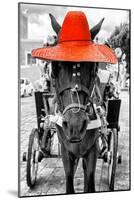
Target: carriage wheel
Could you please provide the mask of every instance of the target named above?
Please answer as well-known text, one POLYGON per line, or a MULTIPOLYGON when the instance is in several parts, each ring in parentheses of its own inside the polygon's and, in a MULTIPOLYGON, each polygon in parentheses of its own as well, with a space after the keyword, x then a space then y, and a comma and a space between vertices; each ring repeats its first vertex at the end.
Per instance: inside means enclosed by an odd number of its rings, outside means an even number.
POLYGON ((108 172, 109 184, 109 188, 112 192, 114 189, 114 184, 115 178, 116 168, 117 158, 118 142, 118 133, 116 129, 115 128, 111 130, 110 133, 109 138, 110 136, 109 140, 109 144, 108 159, 108 172))
POLYGON ((36 181, 38 168, 38 164, 39 150, 39 140, 38 131, 37 129, 33 129, 30 135, 29 140, 28 150, 27 165, 27 184, 30 188, 34 187, 36 181))

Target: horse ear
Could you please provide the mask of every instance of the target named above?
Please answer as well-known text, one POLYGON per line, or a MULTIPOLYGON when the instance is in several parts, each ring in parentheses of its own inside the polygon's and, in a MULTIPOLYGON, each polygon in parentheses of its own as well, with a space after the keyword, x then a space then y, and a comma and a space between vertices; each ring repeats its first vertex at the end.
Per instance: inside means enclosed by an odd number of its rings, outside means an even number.
POLYGON ((93 40, 100 30, 103 22, 104 21, 104 17, 99 23, 92 28, 90 32, 91 32, 91 36, 92 40, 93 40))
POLYGON ((61 27, 55 18, 50 12, 49 14, 51 21, 51 23, 52 27, 58 36, 59 30, 60 32, 61 27))

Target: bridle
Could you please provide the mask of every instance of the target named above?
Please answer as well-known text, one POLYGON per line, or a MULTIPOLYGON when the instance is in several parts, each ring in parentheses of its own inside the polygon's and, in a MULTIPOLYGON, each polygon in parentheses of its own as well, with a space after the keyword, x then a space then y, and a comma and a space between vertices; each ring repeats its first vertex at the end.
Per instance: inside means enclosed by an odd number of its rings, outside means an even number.
MULTIPOLYGON (((71 111, 70 110, 74 113, 77 113, 81 111, 83 112, 87 112, 88 109, 86 108, 91 104, 93 104, 93 94, 96 86, 97 80, 97 75, 96 71, 97 67, 97 63, 95 63, 92 66, 91 72, 88 69, 83 75, 83 77, 85 73, 85 75, 90 76, 89 81, 90 81, 90 85, 88 82, 88 76, 86 81, 82 81, 82 79, 81 75, 83 65, 80 64, 82 63, 76 63, 70 64, 73 66, 69 66, 67 67, 72 67, 71 69, 70 76, 72 73, 71 82, 67 81, 67 83, 62 85, 58 86, 58 78, 59 70, 58 72, 56 68, 60 68, 62 65, 63 69, 67 65, 63 66, 61 62, 57 63, 55 61, 55 65, 53 65, 53 71, 52 76, 54 80, 54 86, 56 89, 56 93, 57 99, 58 109, 62 115, 65 115, 67 111, 71 111), (68 94, 71 98, 71 102, 67 105, 64 105, 63 99, 65 94, 68 90, 68 94), (83 92, 84 98, 84 102, 81 103, 80 100, 80 96, 83 92), (91 73, 90 75, 86 74, 88 73, 91 73), (75 102, 74 100, 73 96, 74 98, 75 96, 75 102), (88 87, 87 84, 87 82, 88 83, 88 87)), ((91 67, 89 66, 84 66, 87 67, 91 67)), ((83 69, 84 71, 85 69, 85 68, 83 69)))
POLYGON ((70 91, 71 99, 72 102, 63 109, 61 109, 62 114, 65 115, 66 112, 70 110, 74 113, 77 113, 81 111, 86 112, 87 112, 87 106, 92 103, 93 105, 93 99, 92 99, 95 88, 96 82, 96 77, 93 82, 92 81, 91 85, 89 89, 88 88, 81 84, 75 84, 75 85, 71 83, 70 83, 65 87, 59 89, 58 92, 58 97, 60 97, 64 92, 68 90, 70 91), (87 96, 87 101, 86 105, 84 105, 80 103, 79 92, 84 92, 87 96), (76 94, 78 103, 75 103, 73 100, 73 94, 76 94))
MULTIPOLYGON (((87 121, 86 130, 87 130, 92 129, 88 127, 88 123, 90 120, 90 117, 93 116, 96 118, 96 111, 95 113, 93 102, 94 104, 93 96, 95 89, 97 81, 97 73, 96 76, 92 76, 90 80, 90 84, 89 88, 82 83, 80 77, 78 78, 80 79, 74 79, 73 81, 69 82, 65 85, 65 84, 58 88, 57 86, 56 91, 58 108, 59 112, 62 117, 62 123, 60 123, 60 126, 57 120, 56 124, 59 126, 63 127, 63 122, 69 121, 68 120, 68 116, 65 114, 69 111, 70 111, 75 114, 82 112, 86 115, 87 121), (63 101, 63 95, 66 95, 65 92, 68 91, 67 95, 70 95, 71 99, 71 101, 68 105, 64 106, 63 101), (81 93, 85 94, 84 100, 82 104, 80 101, 80 95, 81 93), (75 94, 75 102, 73 98, 75 94)), ((81 141, 82 141, 86 134, 86 131, 85 131, 81 139, 81 141)), ((65 138, 68 140, 67 136, 65 134, 65 138)), ((90 126, 92 124, 90 121, 90 126)))

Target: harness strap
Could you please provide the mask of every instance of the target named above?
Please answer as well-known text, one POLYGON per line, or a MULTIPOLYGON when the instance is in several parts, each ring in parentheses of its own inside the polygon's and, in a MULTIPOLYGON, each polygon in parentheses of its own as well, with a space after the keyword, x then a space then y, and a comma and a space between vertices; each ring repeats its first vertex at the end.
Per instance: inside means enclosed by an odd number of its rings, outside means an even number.
MULTIPOLYGON (((94 82, 93 80, 90 87, 88 88, 83 85, 84 84, 77 83, 71 82, 73 83, 68 83, 67 85, 60 88, 58 88, 58 93, 59 99, 61 98, 61 94, 66 90, 70 90, 76 87, 77 84, 77 89, 76 89, 78 92, 83 91, 86 95, 87 93, 87 98, 86 102, 90 102, 88 101, 92 102, 92 96, 94 92, 95 87, 97 79, 95 78, 94 82)), ((63 113, 64 115, 66 111, 70 109, 76 108, 81 109, 85 111, 86 109, 86 105, 81 105, 80 103, 78 104, 73 102, 67 106, 63 109, 63 105, 61 109, 60 109, 63 113)), ((58 102, 62 105, 60 102, 60 101, 58 102)))
MULTIPOLYGON (((62 124, 64 116, 60 114, 55 114, 57 115, 47 115, 45 118, 45 120, 48 119, 48 124, 49 122, 48 126, 50 127, 50 124, 53 123, 57 124, 58 126, 62 127, 62 124)), ((97 119, 93 120, 90 120, 87 126, 86 130, 89 130, 99 128, 101 127, 101 121, 99 116, 97 114, 97 119)))
POLYGON ((63 116, 68 110, 77 108, 82 110, 85 111, 86 110, 86 106, 85 106, 81 104, 75 103, 71 103, 73 104, 69 104, 68 107, 67 105, 63 111, 63 116))
MULTIPOLYGON (((75 87, 76 83, 75 84, 73 83, 69 83, 68 85, 61 87, 63 88, 58 89, 58 93, 60 94, 64 92, 66 90, 67 90, 71 89, 75 87)), ((87 88, 83 85, 82 84, 78 84, 78 88, 77 91, 81 91, 85 92, 88 96, 90 96, 90 92, 88 88, 87 88)))

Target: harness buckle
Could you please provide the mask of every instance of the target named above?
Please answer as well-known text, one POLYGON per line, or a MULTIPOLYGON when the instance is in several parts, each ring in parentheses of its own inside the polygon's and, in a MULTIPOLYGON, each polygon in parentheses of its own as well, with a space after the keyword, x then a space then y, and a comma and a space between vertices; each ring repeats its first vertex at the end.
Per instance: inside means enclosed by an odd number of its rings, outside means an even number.
POLYGON ((72 92, 76 92, 78 89, 78 84, 76 84, 73 89, 72 87, 71 90, 72 92))

